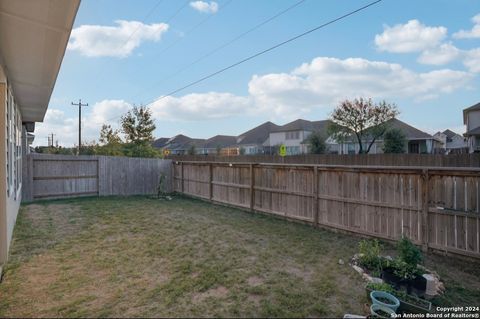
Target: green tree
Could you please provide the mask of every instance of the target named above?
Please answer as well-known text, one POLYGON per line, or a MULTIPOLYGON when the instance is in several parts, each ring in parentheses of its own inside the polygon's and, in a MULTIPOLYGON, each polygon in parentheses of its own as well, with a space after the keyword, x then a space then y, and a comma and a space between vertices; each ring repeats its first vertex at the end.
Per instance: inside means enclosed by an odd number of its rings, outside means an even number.
POLYGON ((162 155, 150 144, 154 139, 153 132, 156 127, 153 120, 151 111, 145 106, 138 107, 134 106, 132 110, 127 112, 121 119, 122 132, 125 136, 127 142, 124 146, 124 154, 133 157, 159 157, 162 155))
POLYGON ((384 153, 405 153, 406 151, 407 140, 405 135, 402 130, 394 128, 386 131, 384 135, 384 142, 383 149, 384 153))
POLYGON ((221 145, 217 145, 216 148, 216 155, 221 155, 222 148, 221 145))
POLYGON ((239 150, 239 155, 245 155, 246 151, 247 150, 243 147, 240 147, 239 150))
POLYGON ((314 154, 324 154, 327 150, 327 146, 325 141, 325 137, 319 132, 313 132, 308 136, 307 141, 309 153, 314 154))
POLYGON ((332 124, 328 130, 332 133, 332 137, 338 140, 343 140, 347 137, 354 136, 359 144, 359 153, 368 153, 375 142, 379 138, 385 133, 388 128, 388 121, 396 117, 399 113, 396 106, 383 101, 375 105, 371 99, 360 98, 352 101, 346 100, 340 103, 333 112, 330 118, 332 124))
POLYGON ((100 132, 100 139, 99 137, 100 145, 98 146, 97 155, 120 156, 125 155, 124 144, 120 136, 118 130, 114 130, 110 125, 103 124, 100 132))

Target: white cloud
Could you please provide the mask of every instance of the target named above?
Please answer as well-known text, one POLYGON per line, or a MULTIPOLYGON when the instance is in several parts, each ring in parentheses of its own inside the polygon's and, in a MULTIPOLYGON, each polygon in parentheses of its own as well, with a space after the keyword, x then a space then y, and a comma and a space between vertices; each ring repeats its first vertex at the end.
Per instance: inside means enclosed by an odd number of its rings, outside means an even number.
POLYGON ((474 24, 474 25, 471 30, 461 30, 453 34, 453 37, 457 39, 472 38, 480 38, 480 14, 477 14, 471 19, 474 24))
POLYGON ((210 3, 203 1, 192 1, 191 3, 190 1, 190 6, 196 10, 200 12, 207 13, 216 13, 218 10, 218 5, 216 2, 212 1, 210 3))
MULTIPOLYGON (((292 120, 319 108, 333 108, 340 100, 363 96, 395 102, 399 99, 409 98, 417 102, 434 99, 442 95, 467 87, 473 77, 471 73, 446 69, 442 69, 421 73, 410 70, 398 64, 355 58, 342 59, 323 57, 319 57, 286 73, 274 73, 262 75, 254 75, 248 83, 248 95, 242 96, 224 92, 193 93, 178 97, 166 97, 150 105, 154 118, 158 121, 197 121, 224 118, 232 118, 243 115, 258 116, 272 120, 292 120)), ((103 122, 118 123, 118 116, 130 109, 131 105, 123 100, 104 100, 93 105, 83 119, 83 139, 87 141, 98 140, 99 131, 103 122)), ((37 126, 37 136, 45 137, 52 132, 56 133, 61 143, 65 145, 72 145, 77 142, 78 119, 74 117, 67 117, 62 111, 51 109, 47 113, 44 123, 37 126)), ((480 49, 471 53, 472 59, 480 57, 480 49)), ((40 140, 40 144, 45 144, 47 140, 40 140)))
POLYGON ((386 99, 392 102, 400 98, 411 98, 415 101, 430 100, 464 87, 471 81, 472 75, 466 72, 444 69, 419 74, 400 65, 357 58, 351 58, 343 60, 335 58, 319 57, 287 73, 276 73, 261 75, 254 75, 248 83, 248 96, 243 96, 214 92, 190 94, 180 97, 169 97, 159 100, 151 106, 155 118, 162 120, 199 120, 232 117, 240 115, 260 115, 273 119, 293 119, 308 113, 315 109, 324 107, 331 108, 343 99, 364 96, 379 99, 386 99))
POLYGON ((159 120, 202 120, 229 117, 243 114, 251 110, 251 104, 249 98, 238 96, 228 93, 209 92, 200 94, 190 94, 179 97, 167 97, 159 100, 150 105, 154 117, 159 120))
POLYGON ((78 51, 82 54, 89 57, 118 57, 123 58, 129 56, 143 41, 159 41, 164 33, 168 30, 169 26, 164 23, 152 24, 148 25, 137 21, 132 21, 118 20, 114 22, 118 25, 116 26, 82 25, 72 30, 70 40, 68 44, 68 49, 74 51, 78 51))
POLYGON ((444 39, 447 33, 447 29, 443 26, 435 27, 429 27, 424 25, 417 20, 411 20, 404 24, 399 24, 392 27, 388 26, 384 26, 384 33, 375 35, 375 44, 379 50, 397 53, 419 52, 436 46, 444 39))
POLYGON ((254 76, 249 85, 249 92, 259 108, 278 114, 286 112, 298 113, 298 108, 302 114, 316 107, 331 107, 342 99, 362 96, 385 99, 393 102, 398 98, 409 98, 418 99, 427 98, 432 99, 443 93, 448 93, 461 88, 470 81, 472 75, 466 72, 445 69, 422 73, 417 73, 405 68, 400 65, 357 58, 342 59, 321 57, 315 59, 310 63, 305 63, 288 74, 270 74, 262 76, 254 76))
MULTIPOLYGON (((83 113, 82 118, 82 142, 98 140, 101 127, 103 123, 113 124, 111 126, 116 127, 119 119, 118 116, 127 112, 133 106, 122 100, 104 100, 93 105, 89 111, 89 107, 82 108, 83 113)), ((70 146, 78 144, 78 116, 67 116, 63 111, 56 109, 48 109, 43 123, 37 123, 35 131, 36 138, 33 145, 47 145, 46 135, 55 133, 54 140, 58 140, 60 144, 70 146)))
POLYGON ((457 59, 462 56, 462 51, 460 50, 450 43, 444 43, 438 47, 426 50, 422 52, 417 61, 422 64, 439 65, 443 65, 451 62, 457 59))
POLYGON ((463 61, 464 65, 472 72, 479 73, 480 71, 480 48, 476 48, 478 49, 473 49, 468 51, 465 53, 465 57, 463 61))

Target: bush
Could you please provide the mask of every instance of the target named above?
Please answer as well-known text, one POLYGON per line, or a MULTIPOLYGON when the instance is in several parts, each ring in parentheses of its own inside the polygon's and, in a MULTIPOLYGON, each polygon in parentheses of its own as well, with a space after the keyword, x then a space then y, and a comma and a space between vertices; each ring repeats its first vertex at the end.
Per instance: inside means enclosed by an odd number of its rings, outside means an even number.
POLYGON ((404 237, 397 243, 397 250, 399 255, 398 257, 404 262, 410 266, 416 269, 418 264, 422 262, 423 258, 422 254, 419 248, 412 243, 408 238, 404 237))
POLYGON ((384 144, 383 149, 384 153, 404 153, 406 152, 406 148, 407 142, 405 134, 399 129, 394 128, 389 130, 384 134, 384 144))
POLYGON ((366 268, 375 272, 376 273, 380 273, 383 267, 383 259, 381 255, 382 246, 380 244, 378 240, 374 239, 375 240, 364 240, 360 241, 359 245, 360 259, 360 263, 366 268))

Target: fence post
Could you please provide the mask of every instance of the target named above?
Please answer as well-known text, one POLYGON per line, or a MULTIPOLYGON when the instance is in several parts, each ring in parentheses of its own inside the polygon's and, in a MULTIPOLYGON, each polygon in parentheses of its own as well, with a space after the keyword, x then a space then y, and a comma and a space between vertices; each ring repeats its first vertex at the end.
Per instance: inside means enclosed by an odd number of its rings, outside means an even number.
POLYGON ((423 232, 421 240, 422 240, 422 248, 424 251, 428 251, 429 237, 429 226, 428 221, 429 199, 429 174, 428 169, 422 169, 422 205, 423 203, 422 212, 422 225, 423 223, 422 232, 423 232))
POLYGON ((250 209, 253 213, 254 207, 254 183, 254 168, 253 164, 251 164, 249 165, 250 169, 250 209))
POLYGON ((183 195, 184 191, 184 166, 183 162, 180 163, 181 167, 181 192, 183 195))
POLYGON ((212 201, 213 199, 213 170, 212 163, 210 163, 209 166, 209 200, 212 201))
POLYGON ((34 187, 33 183, 34 171, 34 155, 32 154, 28 154, 27 157, 27 178, 25 187, 27 187, 28 191, 27 190, 28 196, 25 200, 29 201, 33 201, 34 199, 34 187))
POLYGON ((319 218, 318 199, 319 201, 318 194, 318 167, 314 165, 314 171, 313 186, 314 196, 313 215, 313 219, 314 227, 317 227, 319 222, 319 218))

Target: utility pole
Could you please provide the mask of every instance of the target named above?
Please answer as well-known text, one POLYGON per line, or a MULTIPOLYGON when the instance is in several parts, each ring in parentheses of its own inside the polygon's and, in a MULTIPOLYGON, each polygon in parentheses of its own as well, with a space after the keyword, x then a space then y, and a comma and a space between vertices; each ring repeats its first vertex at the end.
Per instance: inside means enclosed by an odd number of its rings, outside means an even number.
POLYGON ((49 145, 48 146, 54 147, 54 135, 55 135, 57 134, 51 133, 49 139, 49 143, 48 143, 49 145))
POLYGON ((81 107, 84 106, 88 106, 88 103, 84 104, 83 105, 80 98, 78 103, 74 103, 72 102, 70 103, 74 106, 78 106, 79 108, 79 131, 78 148, 78 155, 80 155, 81 149, 81 107))

